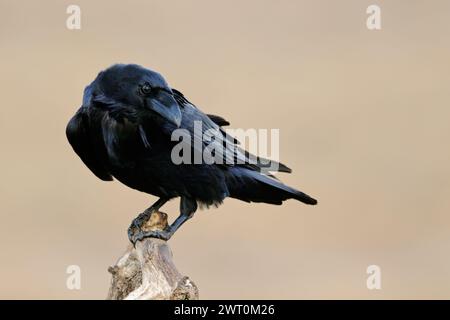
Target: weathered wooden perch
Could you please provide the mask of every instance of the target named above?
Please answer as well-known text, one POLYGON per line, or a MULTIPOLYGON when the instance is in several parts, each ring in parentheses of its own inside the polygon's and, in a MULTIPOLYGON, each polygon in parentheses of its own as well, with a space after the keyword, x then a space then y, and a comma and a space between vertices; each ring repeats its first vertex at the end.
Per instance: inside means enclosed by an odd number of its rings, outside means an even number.
MULTIPOLYGON (((137 242, 135 248, 130 244, 125 253, 117 262, 115 266, 109 267, 108 271, 112 274, 111 284, 107 298, 109 300, 194 300, 198 299, 199 295, 197 286, 187 277, 182 275, 176 268, 172 258, 172 253, 169 246, 166 241, 152 238, 148 238, 137 242)), ((143 228, 146 231, 164 229, 167 225, 167 214, 160 212, 154 212, 143 228)))

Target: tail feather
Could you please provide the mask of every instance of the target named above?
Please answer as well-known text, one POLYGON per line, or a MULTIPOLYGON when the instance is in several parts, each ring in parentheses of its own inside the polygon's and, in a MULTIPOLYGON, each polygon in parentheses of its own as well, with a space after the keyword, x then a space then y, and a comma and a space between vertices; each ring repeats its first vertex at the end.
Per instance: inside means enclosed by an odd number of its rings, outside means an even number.
POLYGON ((235 167, 230 170, 230 174, 227 180, 228 189, 231 197, 250 202, 263 202, 273 204, 281 204, 284 200, 291 199, 295 199, 309 205, 313 205, 317 204, 317 200, 302 192, 286 185, 275 179, 255 171, 245 168, 239 167, 235 167))

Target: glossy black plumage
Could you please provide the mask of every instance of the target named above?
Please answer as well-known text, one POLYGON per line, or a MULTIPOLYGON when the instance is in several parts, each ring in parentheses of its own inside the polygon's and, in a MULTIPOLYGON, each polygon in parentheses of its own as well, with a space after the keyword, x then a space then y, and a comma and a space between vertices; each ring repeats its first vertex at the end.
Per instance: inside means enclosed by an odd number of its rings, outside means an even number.
MULTIPOLYGON (((227 196, 250 202, 264 202, 274 204, 280 204, 285 200, 292 198, 308 204, 316 204, 316 200, 301 192, 285 185, 273 177, 262 172, 264 165, 260 160, 240 148, 234 149, 237 142, 220 128, 230 123, 219 116, 205 114, 188 101, 180 91, 170 88, 162 76, 157 73, 136 65, 115 65, 100 73, 94 81, 85 89, 82 106, 68 124, 66 132, 70 144, 85 164, 98 178, 107 181, 115 178, 131 188, 157 196, 166 201, 172 198, 181 197, 181 214, 190 218, 198 205, 219 205, 227 196), (201 122, 203 131, 211 129, 226 142, 233 152, 224 152, 218 155, 225 161, 219 164, 174 164, 171 158, 172 149, 179 142, 171 140, 171 133, 178 128, 185 129, 195 138, 194 122, 201 122), (255 163, 249 163, 252 156, 255 163), (246 163, 235 163, 239 160, 246 163)), ((192 146, 192 152, 202 152, 209 143, 205 142, 198 146, 192 146)), ((289 167, 279 164, 278 171, 290 172, 289 167)))

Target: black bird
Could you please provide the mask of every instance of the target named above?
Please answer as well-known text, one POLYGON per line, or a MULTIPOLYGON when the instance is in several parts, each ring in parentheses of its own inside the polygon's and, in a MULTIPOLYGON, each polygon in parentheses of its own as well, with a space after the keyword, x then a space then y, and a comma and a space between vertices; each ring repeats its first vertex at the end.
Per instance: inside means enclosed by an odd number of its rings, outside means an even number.
MULTIPOLYGON (((168 240, 185 221, 192 217, 199 206, 219 205, 227 196, 248 202, 261 202, 280 205, 285 200, 292 198, 313 206, 318 202, 304 193, 283 184, 264 169, 269 167, 281 172, 292 172, 286 165, 254 156, 238 146, 238 141, 226 133, 221 127, 230 124, 221 117, 204 113, 186 99, 182 93, 170 87, 163 77, 158 73, 134 64, 117 64, 99 73, 93 82, 85 88, 82 105, 68 124, 66 130, 67 137, 74 150, 89 169, 99 178, 106 181, 112 181, 113 177, 129 187, 159 197, 158 201, 133 220, 128 232, 129 239, 133 243, 147 237, 153 237, 168 240), (141 227, 153 211, 157 210, 169 200, 180 196, 180 215, 165 231, 144 232, 141 227), (202 163, 175 163, 172 153, 179 141, 173 141, 172 134, 176 129, 182 129, 191 136, 188 150, 192 151, 191 155, 186 154, 191 160, 197 154, 203 154, 206 148, 211 145, 218 147, 210 154, 215 161, 202 161, 202 163), (208 141, 201 140, 202 134, 209 130, 214 138, 208 141), (200 134, 195 128, 196 123, 201 125, 200 134), (195 139, 200 139, 201 143, 195 143, 195 139)), ((179 154, 184 156, 184 150, 179 154)))

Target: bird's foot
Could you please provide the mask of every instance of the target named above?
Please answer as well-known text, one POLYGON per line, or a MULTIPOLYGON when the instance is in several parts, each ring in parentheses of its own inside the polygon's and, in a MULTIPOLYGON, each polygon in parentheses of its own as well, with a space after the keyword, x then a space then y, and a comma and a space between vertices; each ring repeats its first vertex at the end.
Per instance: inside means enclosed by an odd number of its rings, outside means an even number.
POLYGON ((173 233, 169 231, 171 230, 158 230, 146 231, 140 230, 140 231, 134 234, 130 237, 130 240, 135 246, 138 241, 141 241, 146 238, 155 238, 167 241, 171 238, 172 234, 173 233))
POLYGON ((150 208, 142 213, 137 217, 133 220, 128 230, 128 237, 130 242, 135 246, 137 242, 142 240, 146 238, 156 238, 168 241, 174 233, 171 230, 170 226, 167 225, 167 215, 160 213, 156 210, 150 208), (150 228, 161 228, 158 230, 148 230, 149 224, 150 222, 150 228), (155 213, 159 213, 156 217, 151 215, 155 213))
POLYGON ((128 237, 130 241, 134 244, 136 243, 131 239, 133 239, 135 234, 142 232, 142 226, 147 222, 151 215, 151 214, 152 213, 147 210, 137 216, 132 222, 128 229, 128 237))

